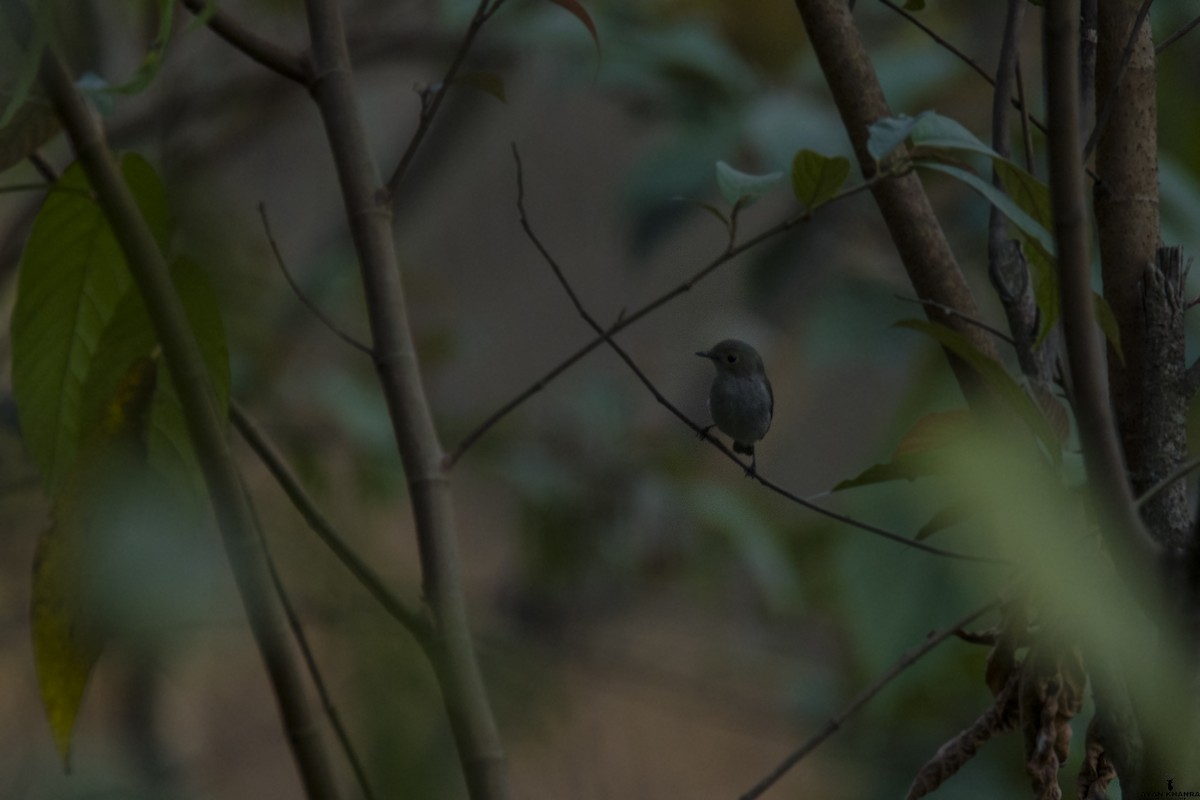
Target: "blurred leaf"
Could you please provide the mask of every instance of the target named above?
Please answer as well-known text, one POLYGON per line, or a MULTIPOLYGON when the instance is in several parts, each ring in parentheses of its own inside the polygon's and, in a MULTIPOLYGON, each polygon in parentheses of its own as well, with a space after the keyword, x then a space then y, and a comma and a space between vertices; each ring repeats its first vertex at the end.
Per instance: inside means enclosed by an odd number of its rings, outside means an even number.
POLYGON ((139 94, 150 85, 160 70, 172 31, 175 6, 174 0, 155 0, 158 7, 158 26, 155 38, 135 73, 125 82, 108 88, 108 92, 130 95, 139 94))
POLYGON ((773 188, 783 177, 783 172, 774 172, 763 175, 753 175, 736 170, 723 161, 718 161, 716 165, 717 181, 723 197, 732 206, 748 207, 773 188))
POLYGON ((763 516, 757 504, 747 502, 744 498, 720 484, 707 483, 697 487, 691 494, 691 507, 699 520, 728 536, 736 551, 752 575, 769 608, 777 612, 791 607, 801 595, 790 557, 763 516))
POLYGON ((952 118, 944 116, 930 110, 919 114, 914 119, 909 135, 914 145, 926 149, 939 149, 972 152, 986 156, 992 159, 1002 159, 992 148, 984 143, 964 126, 952 118))
MULTIPOLYGON (((144 302, 136 287, 130 286, 98 341, 83 393, 81 415, 85 428, 131 361, 153 354, 158 346, 157 338, 144 302)), ((171 277, 200 346, 216 395, 219 411, 223 416, 228 408, 230 379, 228 352, 217 300, 206 273, 189 259, 179 257, 171 265, 171 277)), ((194 492, 203 494, 203 483, 173 380, 162 380, 155 395, 150 419, 149 456, 151 465, 164 475, 183 478, 194 492)))
POLYGON ((596 27, 590 15, 581 3, 577 0, 551 0, 549 1, 563 8, 577 18, 587 29, 593 39, 598 57, 601 53, 601 48, 596 27))
POLYGON ((470 71, 459 75, 454 79, 454 83, 470 86, 490 94, 503 103, 507 103, 505 87, 503 77, 498 73, 490 71, 470 71))
POLYGON ((897 480, 911 480, 936 473, 942 464, 939 459, 929 457, 932 453, 956 441, 972 429, 973 423, 970 412, 964 409, 930 413, 918 419, 901 439, 889 462, 873 465, 854 478, 841 481, 831 491, 837 491, 897 480))
POLYGON ((917 11, 925 10, 925 0, 906 0, 904 7, 906 10, 917 11))
POLYGON ((841 187, 850 173, 850 161, 843 157, 828 157, 811 150, 803 149, 796 153, 792 161, 791 176, 793 190, 797 199, 811 211, 823 204, 833 197, 841 187))
MULTIPOLYGON (((13 363, 13 390, 19 412, 23 437, 41 472, 45 484, 52 495, 75 456, 82 432, 80 416, 82 390, 100 335, 131 282, 124 258, 101 209, 91 194, 81 166, 74 164, 66 170, 42 206, 23 254, 17 300, 12 319, 13 363)), ((134 154, 121 158, 122 174, 161 246, 171 230, 165 190, 149 164, 134 154)))
MULTIPOLYGON (((6 98, 0 114, 0 128, 3 128, 13 121, 17 113, 29 100, 31 91, 36 82, 44 49, 48 46, 49 24, 50 11, 47 5, 42 3, 34 3, 30 20, 31 26, 29 42, 25 45, 11 83, 0 96, 6 98)), ((18 14, 26 10, 28 6, 16 9, 18 14)))
POLYGON ((1018 415, 1043 444, 1047 452, 1057 463, 1061 458, 1061 448, 1056 434, 1036 404, 999 362, 981 352, 962 335, 943 325, 915 319, 899 321, 895 326, 917 331, 930 336, 975 369, 1001 400, 1018 415))
POLYGON ((868 150, 877 163, 881 161, 904 143, 908 138, 919 119, 903 115, 881 119, 869 126, 868 150))
POLYGON ((935 533, 958 524, 969 518, 973 514, 973 509, 965 503, 953 503, 938 510, 931 519, 918 530, 914 537, 917 541, 923 541, 935 533))
POLYGON ((150 400, 156 381, 156 361, 142 358, 128 369, 102 412, 100 427, 68 471, 54 502, 54 523, 39 538, 33 571, 31 610, 31 625, 36 669, 44 708, 65 769, 69 769, 72 730, 90 673, 98 658, 106 637, 87 595, 88 575, 95 567, 92 546, 106 481, 119 480, 120 466, 131 454, 135 460, 144 456, 144 437, 150 400))
POLYGON ((18 107, 9 107, 8 124, 0 124, 0 173, 23 160, 56 135, 60 128, 58 117, 48 103, 40 99, 30 97, 18 107))

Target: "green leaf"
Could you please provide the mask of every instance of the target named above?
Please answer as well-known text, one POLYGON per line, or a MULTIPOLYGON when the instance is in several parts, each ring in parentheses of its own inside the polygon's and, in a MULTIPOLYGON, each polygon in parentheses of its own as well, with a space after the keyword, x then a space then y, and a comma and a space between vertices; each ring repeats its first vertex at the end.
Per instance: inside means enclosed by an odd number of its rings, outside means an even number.
POLYGON ((1017 233, 1022 243, 1030 271, 1035 301, 1039 311, 1039 327, 1034 346, 1040 346, 1058 322, 1060 315, 1059 286, 1056 260, 1041 245, 1037 240, 1018 229, 1017 233))
POLYGON ((960 123, 955 120, 932 111, 924 111, 916 117, 909 135, 914 145, 927 149, 939 149, 972 152, 986 156, 990 158, 1003 160, 992 148, 984 143, 960 123))
POLYGON ((882 119, 874 123, 869 127, 868 150, 876 162, 881 162, 889 155, 906 141, 920 118, 915 118, 904 115, 882 119))
POLYGON ((0 125, 0 173, 23 160, 56 135, 60 128, 58 117, 48 103, 38 98, 29 97, 19 108, 12 107, 8 123, 0 125))
POLYGON ((928 160, 917 160, 914 165, 922 168, 943 173, 954 177, 985 197, 1003 213, 1022 231, 1032 237, 1052 256, 1056 253, 1052 235, 1039 223, 1006 194, 978 176, 962 168, 928 160))
POLYGON ((831 490, 835 491, 898 480, 913 480, 941 471, 942 460, 936 456, 938 451, 960 439, 973 427, 971 413, 964 409, 948 411, 931 413, 917 420, 901 439, 889 462, 873 465, 854 478, 841 481, 831 490))
MULTIPOLYGON (((156 353, 158 343, 147 309, 136 287, 130 286, 122 298, 111 320, 100 337, 84 389, 82 417, 88 427, 130 363, 156 353)), ((216 393, 219 411, 225 415, 229 401, 230 373, 227 346, 217 299, 205 272, 187 258, 178 258, 171 266, 171 276, 198 341, 216 393)), ((191 443, 174 380, 160 380, 150 412, 149 461, 158 473, 177 479, 195 494, 203 490, 202 479, 191 443)))
MULTIPOLYGON (((100 336, 130 283, 127 266, 102 210, 92 196, 80 164, 69 166, 48 196, 36 220, 22 257, 18 296, 12 319, 13 363, 12 369, 13 389, 25 443, 41 471, 45 484, 52 495, 75 456, 81 435, 80 417, 82 390, 100 336)), ((132 154, 121 159, 121 170, 160 246, 166 242, 171 228, 165 191, 151 167, 141 158, 132 154)))
POLYGON ((966 337, 946 326, 923 320, 910 319, 895 323, 895 327, 910 329, 928 335, 976 370, 997 396, 1018 415, 1041 442, 1057 464, 1061 457, 1060 443, 1051 425, 1033 400, 999 362, 979 351, 966 337))
POLYGON ((87 683, 109 633, 99 617, 92 579, 97 569, 97 539, 103 539, 112 522, 113 488, 125 479, 126 469, 144 458, 144 439, 149 401, 156 382, 156 362, 144 358, 127 369, 101 413, 103 422, 68 470, 54 501, 52 526, 39 536, 33 570, 31 606, 31 630, 36 670, 43 706, 65 769, 69 767, 72 731, 87 683))
POLYGON ((503 77, 498 73, 490 71, 470 71, 459 75, 454 79, 454 83, 473 87, 491 95, 503 103, 507 103, 505 87, 503 77))
POLYGON ((906 1, 903 7, 907 10, 914 11, 920 11, 925 9, 925 0, 906 0, 906 1))
POLYGON ((783 172, 774 172, 763 175, 753 175, 736 170, 723 161, 718 161, 716 165, 717 181, 723 197, 732 206, 749 207, 779 182, 783 176, 783 172))
POLYGON ((793 190, 797 199, 811 211, 823 204, 833 197, 841 187, 850 173, 850 161, 843 157, 829 157, 808 149, 802 149, 796 153, 793 159, 791 171, 791 178, 793 190))
POLYGON ((1121 363, 1125 363, 1121 342, 1120 330, 1116 317, 1106 299, 1101 294, 1093 293, 1094 311, 1098 325, 1117 355, 1121 363))
POLYGON ((155 38, 135 73, 123 83, 111 87, 106 91, 135 96, 147 88, 157 75, 161 68, 172 31, 175 6, 174 0, 157 0, 158 10, 158 26, 155 38))
MULTIPOLYGON (((42 53, 48 45, 49 29, 49 15, 48 4, 36 3, 32 14, 30 40, 23 53, 19 64, 14 75, 12 84, 5 93, 6 101, 0 114, 0 128, 7 126, 26 103, 35 84, 40 67, 42 53)), ((25 9, 18 9, 17 13, 21 13, 25 9)))
POLYGON ((972 505, 960 502, 956 502, 939 509, 930 520, 918 530, 914 537, 917 541, 923 541, 935 533, 958 524, 970 517, 974 510, 972 505))

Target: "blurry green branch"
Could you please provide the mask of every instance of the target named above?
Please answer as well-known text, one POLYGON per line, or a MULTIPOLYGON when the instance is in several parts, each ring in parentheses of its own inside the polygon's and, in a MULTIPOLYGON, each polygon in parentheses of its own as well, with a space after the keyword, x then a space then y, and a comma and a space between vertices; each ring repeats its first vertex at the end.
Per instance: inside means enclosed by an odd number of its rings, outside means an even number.
POLYGON ((980 617, 998 607, 1003 598, 996 598, 969 613, 951 625, 929 634, 923 642, 907 651, 884 673, 873 683, 862 691, 840 712, 829 721, 752 788, 741 796, 739 800, 754 800, 760 797, 788 772, 829 738, 840 730, 847 720, 876 696, 901 674, 947 639, 958 636, 963 629, 980 617))
MULTIPOLYGON (((550 254, 533 229, 525 208, 523 167, 517 147, 513 144, 513 153, 517 168, 517 203, 521 226, 527 237, 550 268, 580 316, 597 334, 600 341, 606 343, 621 359, 654 397, 656 401, 740 467, 746 467, 734 452, 692 420, 667 399, 620 345, 612 338, 613 330, 605 330, 585 308, 554 257, 550 254)), ((746 474, 769 490, 819 514, 902 545, 935 555, 958 560, 994 564, 1009 564, 1004 559, 958 553, 933 546, 914 538, 901 535, 824 508, 783 488, 755 472, 746 474)))
MULTIPOLYGON (((547 386, 561 374, 606 341, 607 338, 629 327, 663 306, 689 291, 710 274, 733 259, 770 239, 812 219, 814 211, 806 209, 768 228, 739 244, 731 237, 725 249, 681 283, 630 313, 622 312, 616 321, 606 329, 598 332, 596 337, 567 357, 532 384, 501 406, 465 435, 446 457, 446 468, 451 468, 484 435, 510 413, 547 386)), ((855 186, 842 190, 823 203, 821 208, 856 195, 892 177, 892 172, 881 172, 855 186)))
MULTIPOLYGON (((255 529, 252 513, 228 446, 209 374, 160 250, 115 164, 100 127, 55 51, 48 49, 43 53, 40 77, 128 261, 131 274, 144 299, 182 405, 186 423, 208 488, 224 543, 255 639, 265 663, 291 749, 308 797, 319 800, 338 796, 320 734, 306 698, 300 670, 291 650, 255 529)), ((12 21, 27 13, 21 4, 6 0, 4 9, 12 21)))

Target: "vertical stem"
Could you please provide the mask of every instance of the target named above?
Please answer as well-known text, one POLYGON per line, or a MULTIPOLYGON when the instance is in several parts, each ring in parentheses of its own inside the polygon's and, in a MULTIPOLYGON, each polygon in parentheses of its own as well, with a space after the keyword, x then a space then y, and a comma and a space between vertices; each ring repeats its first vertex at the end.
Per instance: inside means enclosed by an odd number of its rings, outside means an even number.
POLYGON ((355 90, 338 0, 306 0, 314 66, 313 95, 322 116, 336 166, 365 291, 376 370, 382 386, 411 495, 421 562, 424 594, 434 621, 429 654, 437 676, 472 799, 510 797, 505 757, 471 641, 459 567, 451 493, 439 443, 421 378, 391 233, 392 205, 369 149, 355 90))
POLYGON ((252 515, 226 440, 225 428, 204 362, 164 259, 116 165, 99 126, 58 56, 48 50, 42 60, 41 78, 127 260, 135 284, 142 295, 161 346, 209 492, 223 540, 256 643, 263 658, 295 762, 309 800, 333 800, 338 796, 319 728, 306 697, 301 672, 289 644, 278 601, 274 595, 252 515))

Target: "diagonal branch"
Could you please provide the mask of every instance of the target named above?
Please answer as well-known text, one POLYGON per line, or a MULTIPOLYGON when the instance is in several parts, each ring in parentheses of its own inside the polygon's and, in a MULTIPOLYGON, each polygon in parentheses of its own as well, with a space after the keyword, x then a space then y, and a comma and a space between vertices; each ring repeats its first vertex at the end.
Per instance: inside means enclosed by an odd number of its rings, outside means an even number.
MULTIPOLYGON (((605 332, 610 336, 622 331, 687 292, 717 269, 760 244, 812 219, 812 211, 806 210, 780 222, 739 244, 735 244, 731 238, 727 248, 681 283, 632 312, 623 315, 605 332)), ((597 335, 521 392, 494 411, 461 440, 446 457, 446 467, 451 468, 483 435, 531 397, 542 390, 561 374, 606 341, 604 335, 597 335)), ((821 206, 828 206, 856 195, 891 177, 891 173, 881 173, 857 185, 843 190, 821 206)))
POLYGON ((947 639, 957 636, 959 631, 999 605, 1002 599, 997 598, 971 612, 956 622, 928 636, 924 642, 906 652, 881 676, 852 700, 840 713, 831 719, 802 745, 790 754, 762 780, 741 796, 739 800, 755 800, 761 796, 789 771, 841 728, 849 718, 869 702, 901 674, 947 639))
MULTIPOLYGON (((611 330, 605 330, 585 308, 556 261, 533 230, 524 206, 524 181, 522 163, 517 149, 514 144, 512 150, 517 165, 518 207, 522 229, 550 268, 581 317, 630 369, 656 400, 676 417, 741 467, 746 467, 735 454, 721 442, 708 434, 707 430, 693 421, 668 400, 637 365, 624 349, 613 340, 611 330)), ((748 475, 769 490, 819 514, 902 545, 946 558, 983 563, 1004 564, 1011 563, 1002 559, 962 554, 936 547, 925 543, 849 517, 822 507, 789 491, 755 472, 748 475)))
POLYGON ((254 33, 239 22, 223 9, 215 7, 215 0, 182 0, 184 6, 196 16, 206 19, 206 23, 218 36, 256 62, 285 78, 306 87, 310 86, 313 79, 312 62, 305 56, 282 47, 254 33))
POLYGON ((1164 50, 1189 33, 1195 28, 1200 25, 1200 15, 1198 15, 1175 32, 1167 37, 1155 47, 1155 51, 1156 55, 1161 54, 1164 50))

